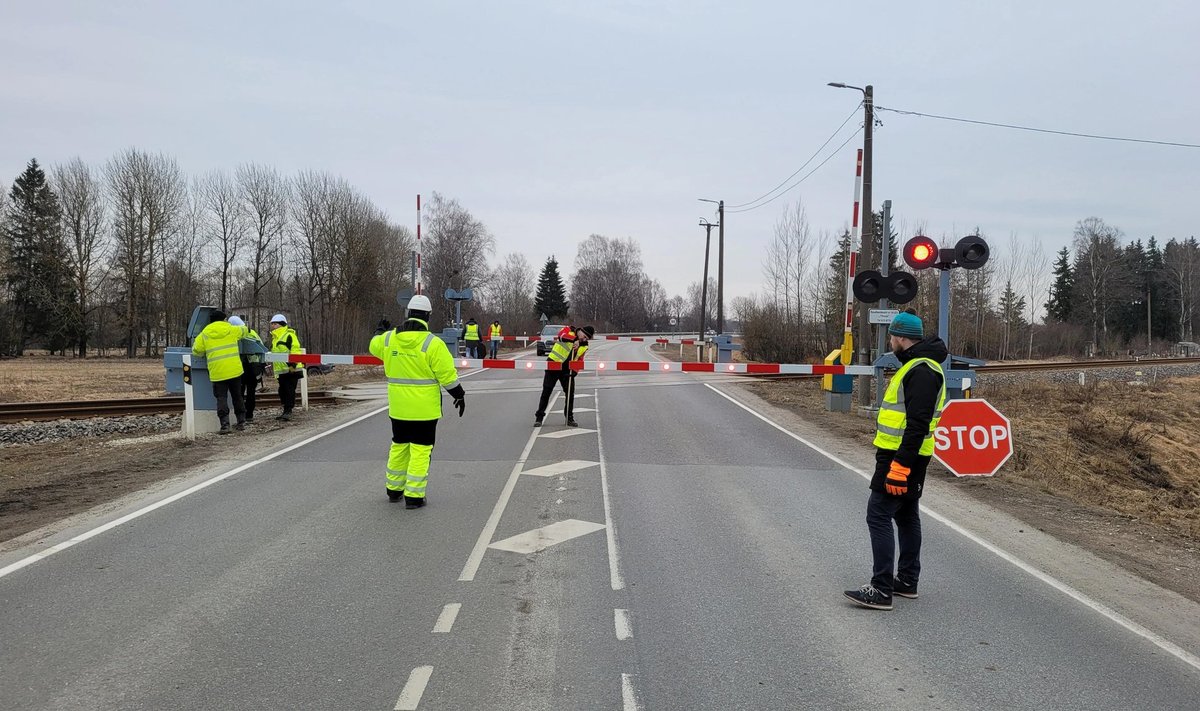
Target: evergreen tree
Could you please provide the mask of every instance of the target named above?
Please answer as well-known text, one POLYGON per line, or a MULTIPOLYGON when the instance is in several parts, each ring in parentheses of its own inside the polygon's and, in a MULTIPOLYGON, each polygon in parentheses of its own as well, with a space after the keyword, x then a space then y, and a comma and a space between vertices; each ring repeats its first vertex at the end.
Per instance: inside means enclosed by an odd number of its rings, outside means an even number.
POLYGON ((1164 255, 1154 236, 1150 236, 1146 249, 1146 289, 1149 306, 1151 338, 1156 339, 1174 340, 1174 321, 1171 317, 1170 306, 1166 289, 1164 255))
POLYGON ((822 303, 822 313, 825 326, 826 351, 840 346, 843 339, 844 327, 846 276, 846 260, 850 247, 851 233, 845 230, 837 239, 837 247, 830 256, 824 283, 822 303))
POLYGON ((67 256, 61 230, 58 198, 48 185, 45 174, 36 161, 31 159, 26 169, 15 181, 11 189, 8 215, 2 235, 8 260, 6 279, 13 307, 14 352, 19 355, 31 340, 53 350, 61 350, 69 337, 71 292, 67 267, 67 256))
POLYGON ((1026 305, 1026 298, 1017 294, 1011 281, 1007 281, 998 305, 999 315, 1002 321, 1002 341, 1000 351, 1000 358, 1004 359, 1012 357, 1014 353, 1019 353, 1019 349, 1016 345, 1016 336, 1028 326, 1024 316, 1026 305))
POLYGON ((1045 305, 1047 317, 1062 322, 1068 321, 1072 312, 1072 301, 1071 296, 1074 289, 1074 281, 1072 268, 1070 262, 1070 254, 1067 247, 1063 247, 1059 252, 1054 268, 1054 281, 1052 285, 1049 300, 1045 305))
POLYGON ((534 305, 535 317, 539 317, 543 314, 552 322, 565 320, 569 312, 569 303, 566 299, 565 290, 556 258, 552 255, 547 260, 539 276, 537 290, 534 305))

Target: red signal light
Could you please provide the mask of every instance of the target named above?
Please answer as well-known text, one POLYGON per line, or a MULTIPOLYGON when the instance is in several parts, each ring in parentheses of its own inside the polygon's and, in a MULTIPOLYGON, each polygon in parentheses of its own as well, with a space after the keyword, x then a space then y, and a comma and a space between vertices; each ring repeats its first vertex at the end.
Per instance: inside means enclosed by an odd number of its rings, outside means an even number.
POLYGON ((936 263, 939 252, 938 246, 931 238, 921 235, 917 235, 909 240, 905 245, 904 252, 904 261, 911 268, 915 270, 930 268, 936 263))

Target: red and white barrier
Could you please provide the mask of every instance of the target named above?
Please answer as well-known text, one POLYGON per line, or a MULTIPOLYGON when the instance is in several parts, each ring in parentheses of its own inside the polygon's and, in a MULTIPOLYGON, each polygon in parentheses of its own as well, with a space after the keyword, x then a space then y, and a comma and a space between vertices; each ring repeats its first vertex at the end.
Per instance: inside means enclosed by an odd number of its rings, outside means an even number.
MULTIPOLYGON (((756 375, 869 375, 875 372, 871 366, 804 364, 752 363, 732 363, 617 361, 597 359, 571 363, 571 368, 576 371, 602 373, 613 372, 745 374, 756 375)), ((558 369, 561 365, 545 359, 532 360, 482 359, 455 358, 455 366, 461 369, 490 369, 534 372, 558 369)), ((285 354, 269 353, 265 358, 270 362, 287 362, 311 365, 323 364, 338 365, 382 365, 382 360, 370 355, 285 354)))

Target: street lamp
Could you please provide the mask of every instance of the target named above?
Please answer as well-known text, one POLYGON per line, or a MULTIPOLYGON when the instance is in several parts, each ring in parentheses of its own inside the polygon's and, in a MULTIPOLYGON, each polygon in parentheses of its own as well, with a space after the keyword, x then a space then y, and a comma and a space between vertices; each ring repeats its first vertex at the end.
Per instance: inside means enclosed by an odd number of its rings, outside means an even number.
MULTIPOLYGON (((838 82, 828 82, 829 87, 859 90, 863 94, 865 115, 864 128, 862 213, 861 211, 862 231, 860 251, 862 258, 860 268, 869 269, 879 261, 874 249, 874 217, 872 209, 872 171, 873 115, 873 86, 869 84, 864 87, 860 87, 838 82)), ((860 333, 859 364, 866 364, 868 360, 869 337, 871 330, 867 308, 860 309, 859 329, 860 333)), ((860 404, 866 405, 870 402, 867 385, 869 376, 861 376, 860 404)))
POLYGON ((717 226, 719 230, 718 266, 717 309, 717 332, 724 334, 723 289, 724 235, 725 224, 723 200, 699 199, 700 201, 718 204, 719 221, 717 226))
POLYGON ((719 227, 719 222, 716 226, 704 218, 700 218, 699 225, 706 228, 706 245, 702 286, 702 295, 700 308, 699 325, 699 341, 704 342, 705 334, 707 299, 707 282, 708 278, 711 230, 714 226, 719 227))

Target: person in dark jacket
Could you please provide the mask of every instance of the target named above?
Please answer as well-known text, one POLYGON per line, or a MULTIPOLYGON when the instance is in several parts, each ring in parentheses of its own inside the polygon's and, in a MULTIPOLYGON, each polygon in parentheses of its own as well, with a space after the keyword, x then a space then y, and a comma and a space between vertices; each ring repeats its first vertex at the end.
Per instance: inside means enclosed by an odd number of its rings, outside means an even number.
POLYGON ((896 316, 888 328, 889 344, 901 364, 887 386, 877 419, 875 469, 871 484, 866 516, 873 554, 873 573, 870 583, 843 594, 856 605, 873 609, 892 610, 893 595, 916 599, 920 567, 921 530, 919 504, 928 465, 934 451, 934 434, 945 400, 945 379, 942 367, 948 356, 946 345, 937 337, 925 339, 922 320, 910 310, 896 316), (897 536, 899 543, 899 560, 894 559, 897 536), (893 520, 897 530, 893 535, 893 520))

